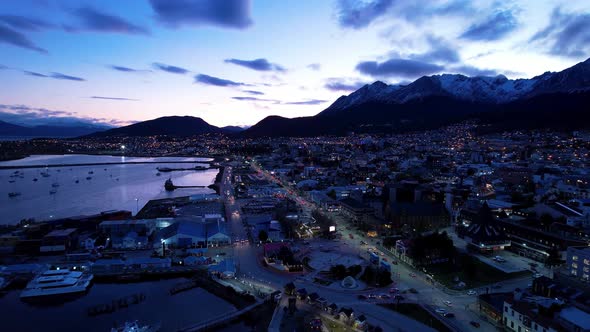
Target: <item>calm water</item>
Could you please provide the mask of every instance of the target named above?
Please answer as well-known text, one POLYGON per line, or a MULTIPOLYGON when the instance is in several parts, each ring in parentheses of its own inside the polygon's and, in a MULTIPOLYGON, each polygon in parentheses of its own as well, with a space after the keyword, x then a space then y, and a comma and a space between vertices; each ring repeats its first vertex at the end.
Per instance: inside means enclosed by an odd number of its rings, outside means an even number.
POLYGON ((86 163, 101 163, 143 161, 194 161, 194 164, 157 164, 85 166, 19 169, 23 177, 10 177, 16 170, 0 170, 0 216, 0 224, 14 224, 25 218, 34 218, 38 220, 97 213, 108 210, 117 209, 129 210, 134 213, 151 199, 183 196, 199 193, 211 193, 215 191, 206 188, 180 189, 168 193, 164 189, 164 181, 170 176, 176 185, 202 185, 207 186, 213 183, 218 170, 212 169, 201 171, 183 171, 163 173, 158 177, 156 167, 185 168, 201 165, 208 166, 198 163, 211 160, 206 158, 141 158, 106 156, 74 155, 36 155, 24 159, 0 162, 0 166, 45 165, 86 163), (15 197, 8 197, 9 192, 18 192, 22 195, 15 197), (48 172, 50 177, 42 177, 41 172, 48 172), (56 182, 60 187, 51 187, 56 182), (58 192, 49 194, 54 188, 58 192))
MULTIPOLYGON (((19 300, 19 291, 11 291, 0 299, 1 331, 27 332, 40 331, 46 332, 77 331, 109 331, 115 322, 120 323, 131 320, 137 320, 141 323, 147 324, 160 322, 162 326, 161 332, 175 331, 179 329, 231 311, 234 307, 229 303, 202 289, 198 288, 173 295, 169 295, 169 289, 174 285, 186 279, 173 279, 168 280, 126 284, 94 284, 88 294, 74 301, 58 306, 39 307, 30 305, 19 300), (100 315, 92 317, 87 315, 88 307, 99 304, 108 303, 115 299, 142 292, 146 297, 144 302, 118 310, 113 313, 100 315)), ((234 331, 244 331, 239 326, 234 331)))

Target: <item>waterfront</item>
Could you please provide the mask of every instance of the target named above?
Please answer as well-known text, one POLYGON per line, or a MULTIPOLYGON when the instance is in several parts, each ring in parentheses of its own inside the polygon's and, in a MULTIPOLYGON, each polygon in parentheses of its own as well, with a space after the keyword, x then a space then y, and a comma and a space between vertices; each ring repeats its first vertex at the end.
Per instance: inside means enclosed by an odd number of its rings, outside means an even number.
POLYGON ((62 305, 41 307, 29 305, 19 300, 20 291, 11 291, 0 299, 0 309, 3 319, 3 331, 40 331, 40 325, 45 332, 62 331, 109 331, 115 322, 120 323, 130 320, 137 320, 143 324, 161 323, 162 327, 161 332, 176 331, 180 328, 191 325, 234 309, 233 305, 201 288, 197 288, 174 295, 169 295, 169 289, 174 285, 186 279, 180 279, 165 280, 123 284, 96 284, 91 287, 87 295, 76 300, 62 305), (145 301, 116 311, 110 314, 105 314, 92 317, 87 315, 88 307, 99 304, 107 303, 126 295, 130 295, 140 293, 145 294, 145 301))
POLYGON ((158 174, 157 167, 184 168, 189 165, 209 166, 203 163, 212 160, 208 158, 149 158, 79 155, 37 155, 18 160, 0 162, 0 166, 14 166, 96 163, 155 162, 151 164, 126 164, 91 166, 75 166, 27 169, 18 172, 24 176, 11 177, 16 170, 0 170, 0 212, 4 217, 0 223, 7 224, 14 224, 25 218, 33 218, 41 220, 87 214, 93 214, 108 210, 119 209, 129 210, 134 213, 151 199, 183 196, 200 193, 213 193, 213 190, 206 188, 190 188, 168 192, 164 190, 164 181, 170 177, 176 185, 194 185, 207 186, 213 183, 218 170, 214 169, 195 171, 178 171, 158 174), (195 164, 182 164, 168 163, 176 161, 194 161, 195 164), (9 197, 9 192, 19 192, 19 196, 9 197), (158 160, 166 163, 158 164, 158 160), (45 172, 50 176, 42 176, 45 172))

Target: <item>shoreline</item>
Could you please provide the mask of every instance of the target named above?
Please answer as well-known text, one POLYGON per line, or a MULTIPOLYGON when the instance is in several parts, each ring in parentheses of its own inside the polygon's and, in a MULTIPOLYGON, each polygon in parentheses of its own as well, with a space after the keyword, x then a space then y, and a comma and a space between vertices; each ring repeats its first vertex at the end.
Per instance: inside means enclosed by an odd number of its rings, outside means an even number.
POLYGON ((177 154, 163 156, 159 155, 131 154, 105 153, 96 152, 98 153, 86 152, 80 152, 78 153, 36 153, 4 158, 0 158, 0 162, 20 160, 36 155, 44 156, 47 155, 58 155, 62 156, 75 155, 103 156, 123 157, 144 158, 165 158, 169 157, 178 158, 202 158, 213 159, 209 161, 202 161, 202 163, 218 163, 224 160, 224 157, 220 156, 200 156, 177 154))

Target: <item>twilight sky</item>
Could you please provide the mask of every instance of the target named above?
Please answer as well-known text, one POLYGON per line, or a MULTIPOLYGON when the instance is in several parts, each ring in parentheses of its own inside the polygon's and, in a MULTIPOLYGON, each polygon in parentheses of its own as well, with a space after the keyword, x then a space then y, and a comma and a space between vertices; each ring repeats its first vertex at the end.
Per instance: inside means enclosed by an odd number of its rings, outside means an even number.
POLYGON ((301 0, 295 1, 251 0, 6 0, 0 3, 0 120, 21 124, 60 123, 75 121, 108 123, 116 126, 168 115, 189 115, 201 117, 213 125, 251 125, 269 115, 291 117, 315 115, 338 97, 376 80, 392 83, 409 82, 423 75, 458 72, 469 76, 503 74, 510 78, 529 78, 547 71, 562 70, 590 57, 590 1, 552 1, 527 0, 499 1, 434 0, 430 1, 375 0, 301 0))

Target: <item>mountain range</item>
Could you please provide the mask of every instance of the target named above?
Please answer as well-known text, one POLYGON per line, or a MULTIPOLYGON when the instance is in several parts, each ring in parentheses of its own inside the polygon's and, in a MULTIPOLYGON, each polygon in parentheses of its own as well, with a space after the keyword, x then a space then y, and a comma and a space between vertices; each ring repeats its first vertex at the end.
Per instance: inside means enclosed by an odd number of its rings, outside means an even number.
POLYGON ((103 131, 111 127, 109 127, 102 125, 96 125, 83 123, 63 125, 47 125, 27 126, 23 126, 1 121, 0 122, 0 136, 36 137, 57 137, 61 138, 76 137, 99 131, 103 131))
POLYGON ((491 125, 489 130, 550 127, 558 129, 568 129, 590 126, 590 114, 587 109, 590 104, 590 59, 559 72, 548 72, 530 79, 521 79, 511 80, 502 75, 491 77, 471 77, 447 74, 422 77, 407 85, 389 85, 379 81, 366 85, 346 96, 342 96, 326 109, 315 116, 289 119, 277 116, 269 116, 245 131, 243 135, 254 137, 265 136, 294 136, 341 135, 351 132, 398 132, 402 131, 428 129, 463 120, 477 118, 491 125))
POLYGON ((244 129, 236 126, 218 127, 209 124, 201 118, 188 116, 169 116, 141 122, 130 125, 90 134, 85 137, 102 137, 125 136, 152 136, 157 135, 180 136, 192 136, 204 134, 237 134, 244 129))

